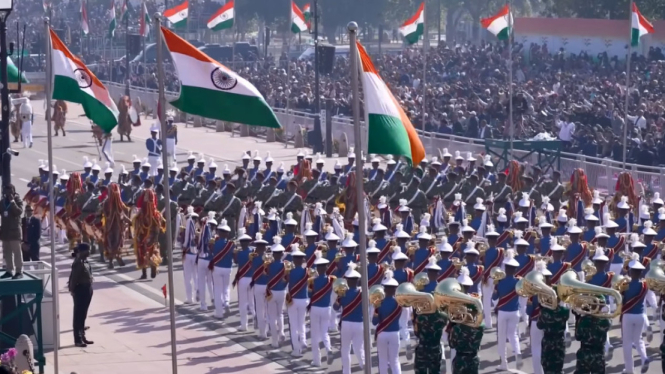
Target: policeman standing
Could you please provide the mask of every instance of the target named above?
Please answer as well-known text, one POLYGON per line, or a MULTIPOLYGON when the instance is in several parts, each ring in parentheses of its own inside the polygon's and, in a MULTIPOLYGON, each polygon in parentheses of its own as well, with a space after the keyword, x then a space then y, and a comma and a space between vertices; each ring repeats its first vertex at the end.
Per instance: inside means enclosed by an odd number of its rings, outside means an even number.
POLYGON ((41 231, 41 221, 37 218, 33 216, 33 207, 28 204, 25 209, 25 215, 22 220, 23 236, 23 240, 28 250, 23 252, 23 257, 24 261, 39 261, 39 255, 41 231))
POLYGON ((85 321, 87 317, 88 311, 93 294, 92 282, 93 283, 92 269, 87 259, 89 255, 90 247, 88 243, 80 243, 76 249, 76 257, 72 266, 68 284, 69 291, 73 298, 74 305, 73 318, 73 329, 75 344, 76 347, 86 347, 94 342, 87 340, 85 334, 85 321))

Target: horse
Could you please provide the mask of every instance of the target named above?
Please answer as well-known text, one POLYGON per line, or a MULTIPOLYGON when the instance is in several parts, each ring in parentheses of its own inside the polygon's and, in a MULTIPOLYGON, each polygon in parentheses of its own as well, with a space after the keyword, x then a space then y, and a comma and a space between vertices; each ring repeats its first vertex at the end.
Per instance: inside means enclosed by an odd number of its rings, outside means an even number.
POLYGON ((53 118, 54 124, 55 136, 58 136, 58 130, 62 130, 63 136, 66 136, 65 128, 66 118, 67 111, 68 111, 66 102, 62 100, 57 100, 54 105, 53 112, 53 118))

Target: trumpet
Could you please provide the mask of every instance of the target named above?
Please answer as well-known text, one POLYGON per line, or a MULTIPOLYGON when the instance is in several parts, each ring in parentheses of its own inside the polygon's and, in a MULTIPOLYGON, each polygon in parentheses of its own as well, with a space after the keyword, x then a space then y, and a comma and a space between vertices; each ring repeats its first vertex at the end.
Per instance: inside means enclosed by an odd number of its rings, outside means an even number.
POLYGON ((549 309, 554 309, 557 307, 558 303, 557 295, 553 288, 547 285, 544 280, 544 276, 539 271, 535 270, 530 272, 523 278, 518 281, 515 287, 516 292, 519 296, 529 298, 534 295, 538 297, 538 302, 543 306, 549 309))
POLYGON ((410 245, 407 247, 407 251, 406 255, 410 257, 414 255, 418 248, 418 247, 414 245, 410 245))
POLYGON ((506 277, 506 272, 505 274, 504 270, 499 267, 495 267, 490 270, 490 278, 492 278, 493 279, 495 284, 506 277))
POLYGON ((283 261, 285 274, 287 277, 294 268, 295 270, 295 265, 290 261, 285 260, 283 261))
POLYGON ((626 291, 631 280, 631 278, 627 276, 620 275, 619 273, 615 273, 612 279, 612 288, 622 293, 626 291))
POLYGON ((391 264, 387 262, 382 262, 380 265, 385 273, 386 270, 395 270, 394 266, 391 264))
POLYGON ((460 260, 459 258, 455 257, 451 259, 452 264, 456 269, 458 272, 463 266, 467 265, 466 260, 460 260))
POLYGON ((329 249, 329 247, 325 241, 322 241, 317 244, 317 250, 321 251, 324 257, 326 256, 329 249))
POLYGON ((418 234, 419 232, 419 225, 414 223, 413 228, 411 234, 411 236, 414 236, 418 234))
POLYGON ((308 271, 308 286, 309 288, 313 287, 313 284, 316 277, 318 277, 318 273, 315 268, 310 268, 308 271))
POLYGON ((385 291, 383 286, 381 285, 374 285, 376 286, 372 286, 369 290, 369 299, 370 303, 374 305, 375 308, 381 307, 380 306, 382 302, 385 298, 385 291))
POLYGON ((592 260, 587 259, 582 262, 581 267, 582 265, 582 270, 585 272, 587 281, 597 273, 597 270, 592 260))
POLYGON ((595 254, 597 248, 597 244, 593 243, 589 243, 587 246, 588 252, 588 256, 589 258, 593 258, 595 254))
POLYGON ((487 243, 485 242, 481 242, 477 244, 476 247, 479 253, 479 257, 484 257, 485 253, 489 247, 487 243))
POLYGON ((577 279, 577 275, 574 271, 570 270, 563 274, 557 287, 557 293, 560 300, 565 303, 570 304, 572 309, 577 313, 581 315, 590 315, 599 318, 611 319, 621 314, 621 305, 622 297, 620 292, 613 288, 608 288, 592 285, 582 282, 577 279), (617 309, 613 312, 609 312, 609 307, 605 296, 610 296, 614 298, 617 304, 617 309))
POLYGON ((337 252, 333 261, 335 262, 339 262, 341 259, 345 257, 345 253, 341 250, 337 252))
POLYGON ((434 293, 435 302, 437 307, 442 309, 448 316, 449 320, 453 323, 463 324, 475 328, 481 325, 483 321, 483 307, 481 301, 477 298, 466 294, 462 292, 462 288, 458 281, 454 278, 447 278, 440 282, 436 287, 434 293))
POLYGON ((271 252, 265 252, 262 257, 263 262, 264 266, 267 266, 273 263, 274 262, 274 258, 271 252))
POLYGON ((416 314, 431 314, 437 311, 438 309, 433 295, 429 293, 419 292, 414 284, 409 282, 406 282, 399 285, 395 294, 395 298, 398 304, 403 307, 413 307, 416 314))
POLYGON ((415 289, 419 291, 423 289, 430 281, 428 276, 426 272, 421 272, 415 276, 412 282, 415 287, 415 289))
POLYGON ((333 283, 333 290, 339 297, 343 297, 349 289, 348 283, 346 279, 342 278, 337 278, 333 283))
POLYGON ((249 255, 249 260, 252 261, 253 261, 253 259, 259 256, 258 253, 255 252, 251 252, 249 255))
POLYGON ((551 263, 553 262, 553 258, 550 256, 541 255, 537 254, 536 256, 535 254, 535 261, 543 261, 547 263, 551 263))
POLYGON ((561 240, 560 245, 564 247, 565 248, 567 248, 572 242, 569 237, 568 235, 563 235, 561 240))

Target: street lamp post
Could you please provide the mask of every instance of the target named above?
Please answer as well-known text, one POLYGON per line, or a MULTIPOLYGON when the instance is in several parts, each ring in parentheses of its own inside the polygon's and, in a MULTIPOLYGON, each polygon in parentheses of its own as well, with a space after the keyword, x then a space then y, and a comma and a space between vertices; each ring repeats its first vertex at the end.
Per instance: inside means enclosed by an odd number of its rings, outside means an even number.
MULTIPOLYGON (((0 96, 0 100, 2 104, 1 113, 0 148, 2 152, 2 185, 5 186, 11 184, 11 176, 10 165, 11 157, 9 145, 10 143, 9 128, 10 106, 7 65, 8 53, 6 46, 7 31, 6 22, 13 8, 13 0, 0 0, 0 96)), ((20 85, 21 78, 20 75, 18 81, 20 85)))

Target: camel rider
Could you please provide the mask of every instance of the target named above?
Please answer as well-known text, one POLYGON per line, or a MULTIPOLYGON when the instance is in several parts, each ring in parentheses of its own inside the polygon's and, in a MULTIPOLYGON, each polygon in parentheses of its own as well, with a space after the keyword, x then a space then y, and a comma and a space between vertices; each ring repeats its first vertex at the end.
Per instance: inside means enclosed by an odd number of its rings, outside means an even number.
POLYGON ((150 176, 156 175, 157 171, 158 162, 161 157, 162 145, 161 140, 157 138, 159 131, 159 127, 154 123, 150 130, 151 134, 150 138, 146 139, 146 146, 148 153, 148 160, 150 167, 150 176))
POLYGON ((177 133, 177 125, 174 124, 174 119, 175 111, 170 110, 165 114, 167 115, 166 122, 166 150, 168 157, 172 158, 173 162, 177 164, 176 153, 176 146, 178 142, 177 133))

